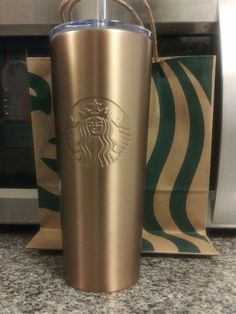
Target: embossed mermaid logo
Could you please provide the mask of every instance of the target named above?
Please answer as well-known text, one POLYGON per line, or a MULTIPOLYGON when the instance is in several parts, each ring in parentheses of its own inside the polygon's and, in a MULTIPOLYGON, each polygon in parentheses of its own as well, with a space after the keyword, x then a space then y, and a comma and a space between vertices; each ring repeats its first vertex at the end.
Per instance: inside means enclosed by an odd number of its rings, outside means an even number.
POLYGON ((129 145, 131 134, 127 116, 119 106, 107 99, 99 97, 84 99, 74 105, 71 112, 68 125, 65 132, 65 142, 69 152, 74 159, 86 166, 90 166, 93 164, 98 164, 102 167, 108 166, 118 160, 127 149, 129 145))

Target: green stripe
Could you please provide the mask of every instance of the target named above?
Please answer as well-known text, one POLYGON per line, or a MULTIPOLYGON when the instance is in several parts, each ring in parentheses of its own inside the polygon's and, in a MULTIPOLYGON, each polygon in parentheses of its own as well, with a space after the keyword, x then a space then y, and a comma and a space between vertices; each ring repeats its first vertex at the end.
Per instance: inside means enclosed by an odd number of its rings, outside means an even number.
POLYGON ((48 167, 53 171, 57 173, 58 169, 57 164, 57 160, 55 159, 45 158, 41 158, 41 159, 47 166, 48 167))
POLYGON ((186 208, 187 196, 201 157, 204 143, 204 119, 199 99, 191 82, 180 65, 177 62, 169 61, 167 63, 175 73, 182 87, 185 94, 188 105, 190 124, 190 130, 189 141, 187 151, 181 168, 174 185, 170 200, 170 211, 173 219, 183 233, 190 234, 195 237, 206 241, 205 237, 198 234, 192 225, 187 215, 186 208))
POLYGON ((212 72, 214 56, 201 56, 195 57, 197 56, 194 57, 184 57, 178 58, 178 61, 182 63, 190 70, 199 82, 206 94, 211 105, 212 89, 212 72))
POLYGON ((58 196, 54 194, 49 192, 40 186, 38 186, 38 190, 39 206, 40 208, 44 208, 55 211, 60 211, 60 205, 59 196, 58 196))
POLYGON ((153 252, 155 251, 153 245, 148 240, 144 239, 142 239, 142 245, 141 243, 142 252, 153 252))
POLYGON ((199 248, 190 242, 175 236, 168 234, 164 231, 156 220, 153 206, 155 190, 162 170, 171 148, 175 130, 175 115, 173 95, 167 79, 159 64, 153 65, 152 74, 157 89, 160 105, 160 121, 158 137, 153 151, 147 166, 146 186, 144 220, 144 228, 149 232, 165 238, 175 244, 180 252, 189 252, 200 253, 199 248))
POLYGON ((31 109, 33 111, 39 110, 45 112, 43 113, 50 114, 51 112, 52 107, 51 98, 51 94, 50 87, 47 81, 45 80, 41 77, 35 74, 28 72, 29 87, 33 90, 34 90, 37 96, 30 95, 31 109))
POLYGON ((146 183, 146 187, 145 212, 144 219, 145 225, 148 229, 155 230, 157 227, 153 207, 154 195, 156 188, 157 183, 171 147, 174 135, 175 125, 175 118, 174 103, 173 98, 170 87, 166 78, 159 64, 154 64, 152 74, 157 89, 160 105, 160 122, 158 136, 151 156, 147 165, 146 183))
POLYGON ((50 139, 47 141, 51 144, 56 145, 56 137, 54 137, 50 139))

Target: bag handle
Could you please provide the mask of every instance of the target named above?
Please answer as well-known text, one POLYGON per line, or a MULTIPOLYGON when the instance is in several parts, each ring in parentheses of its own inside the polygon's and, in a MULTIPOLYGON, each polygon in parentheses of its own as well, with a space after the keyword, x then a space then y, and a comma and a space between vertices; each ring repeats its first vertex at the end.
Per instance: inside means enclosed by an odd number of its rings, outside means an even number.
MULTIPOLYGON (((158 62, 159 60, 157 44, 157 39, 156 28, 154 18, 149 4, 147 0, 141 0, 148 14, 150 22, 150 26, 152 33, 152 57, 154 62, 158 62)), ((62 1, 59 7, 59 12, 61 20, 63 23, 68 21, 72 21, 73 17, 72 16, 72 11, 74 7, 77 3, 81 1, 82 0, 62 0, 62 1)), ((127 9, 133 16, 138 23, 142 26, 144 26, 142 19, 140 18, 135 9, 124 0, 111 0, 118 3, 127 9)))

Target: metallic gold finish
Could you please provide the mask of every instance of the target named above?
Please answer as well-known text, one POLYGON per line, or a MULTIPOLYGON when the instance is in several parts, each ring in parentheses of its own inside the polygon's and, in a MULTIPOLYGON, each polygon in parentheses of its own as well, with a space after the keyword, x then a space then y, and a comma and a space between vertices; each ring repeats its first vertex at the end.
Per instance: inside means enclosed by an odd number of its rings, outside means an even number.
POLYGON ((139 278, 140 256, 140 246, 144 197, 145 171, 149 94, 150 88, 151 40, 143 34, 125 30, 109 28, 105 29, 85 29, 60 33, 51 40, 56 123, 61 186, 62 226, 66 281, 72 286, 87 291, 102 292, 113 292, 130 286, 139 278))
MULTIPOLYGON (((157 31, 156 28, 154 17, 150 6, 147 0, 141 0, 142 3, 145 9, 148 14, 150 26, 150 28, 152 32, 152 52, 153 62, 159 62, 160 60, 158 53, 157 31)), ((63 23, 67 21, 71 21, 73 20, 73 16, 72 12, 75 5, 79 3, 82 0, 62 0, 62 1, 59 7, 59 13, 61 20, 63 23)), ((129 11, 132 15, 136 21, 136 22, 142 26, 144 26, 144 24, 142 20, 139 16, 136 10, 125 1, 123 0, 113 0, 113 1, 118 3, 129 11)))

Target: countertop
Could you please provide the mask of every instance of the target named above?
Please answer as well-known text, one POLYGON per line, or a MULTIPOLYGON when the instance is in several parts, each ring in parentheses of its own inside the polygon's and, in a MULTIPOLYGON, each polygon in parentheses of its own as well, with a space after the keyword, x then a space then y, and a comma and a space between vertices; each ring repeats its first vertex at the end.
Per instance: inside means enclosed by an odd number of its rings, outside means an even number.
POLYGON ((210 314, 231 314, 236 313, 236 231, 215 233, 210 237, 221 255, 213 257, 181 257, 160 255, 156 256, 142 256, 140 281, 131 288, 112 294, 97 294, 81 292, 67 286, 63 278, 63 261, 61 252, 42 252, 25 250, 25 246, 33 234, 32 230, 14 228, 9 231, 7 228, 0 228, 0 314, 38 313, 61 314, 73 313, 88 314, 98 314, 102 313, 113 314, 136 314, 147 313, 154 314, 158 313, 165 314, 184 313, 199 314, 205 313, 210 314))

